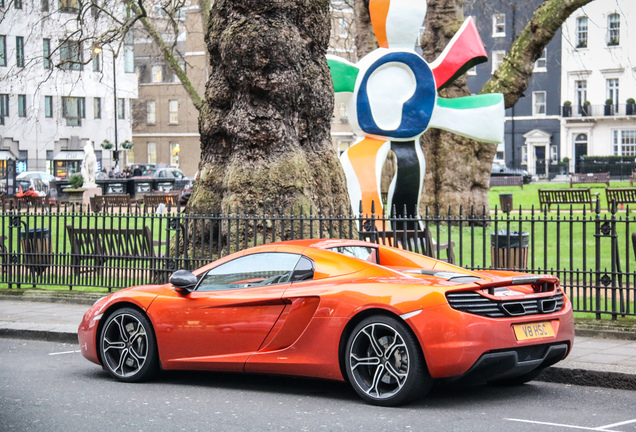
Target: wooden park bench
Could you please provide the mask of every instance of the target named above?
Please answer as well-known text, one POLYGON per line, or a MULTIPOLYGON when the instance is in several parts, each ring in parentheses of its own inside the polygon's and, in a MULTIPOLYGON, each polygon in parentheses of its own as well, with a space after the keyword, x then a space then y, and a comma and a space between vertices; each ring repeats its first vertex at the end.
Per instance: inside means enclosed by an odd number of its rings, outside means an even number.
POLYGON ((631 187, 629 188, 606 188, 606 195, 608 206, 608 210, 611 211, 612 202, 614 202, 618 205, 621 204, 625 204, 636 203, 636 188, 631 187))
POLYGON ((590 188, 578 188, 576 189, 539 189, 538 191, 541 211, 543 211, 543 206, 546 205, 549 212, 551 204, 589 204, 591 212, 593 209, 593 205, 599 193, 591 193, 590 188))
POLYGON ((83 271, 91 271, 96 268, 101 269, 108 263, 115 261, 114 266, 125 271, 136 271, 129 266, 131 261, 138 263, 139 259, 155 259, 159 256, 155 253, 154 246, 161 245, 159 241, 153 241, 151 230, 147 225, 142 228, 77 228, 67 224, 66 229, 71 249, 71 266, 75 275, 79 275, 83 271))
POLYGON ((570 181, 570 188, 572 188, 574 184, 605 183, 609 188, 610 182, 610 172, 604 173, 586 173, 588 174, 575 173, 571 174, 570 181))
POLYGON ((144 195, 143 200, 144 208, 144 212, 150 211, 154 211, 160 204, 164 204, 168 208, 173 207, 177 207, 179 200, 179 193, 153 193, 144 195))
POLYGON ((455 257, 453 249, 455 242, 437 243, 433 238, 430 229, 427 227, 421 230, 394 230, 379 232, 377 242, 383 244, 394 246, 447 262, 451 264, 455 264, 455 257), (441 251, 446 250, 446 258, 442 258, 441 251))
POLYGON ((503 186, 519 186, 523 190, 523 176, 490 176, 490 187, 503 186))
POLYGON ((100 212, 106 209, 111 209, 116 207, 120 208, 130 208, 131 203, 131 199, 129 194, 114 194, 110 195, 97 195, 90 198, 90 205, 93 212, 100 212))

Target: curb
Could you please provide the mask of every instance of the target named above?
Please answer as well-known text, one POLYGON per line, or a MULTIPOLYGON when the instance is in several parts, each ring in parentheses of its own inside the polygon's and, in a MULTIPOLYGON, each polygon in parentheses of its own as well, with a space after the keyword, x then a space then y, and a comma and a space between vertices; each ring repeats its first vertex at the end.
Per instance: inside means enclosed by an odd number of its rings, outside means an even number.
POLYGON ((36 340, 48 342, 57 342, 74 344, 78 344, 78 337, 77 333, 67 332, 55 332, 40 330, 13 329, 0 328, 0 337, 7 338, 17 339, 36 340))
POLYGON ((536 379, 537 381, 576 385, 583 386, 598 387, 632 391, 636 390, 636 376, 617 372, 609 372, 584 369, 571 369, 554 366, 546 369, 536 379))

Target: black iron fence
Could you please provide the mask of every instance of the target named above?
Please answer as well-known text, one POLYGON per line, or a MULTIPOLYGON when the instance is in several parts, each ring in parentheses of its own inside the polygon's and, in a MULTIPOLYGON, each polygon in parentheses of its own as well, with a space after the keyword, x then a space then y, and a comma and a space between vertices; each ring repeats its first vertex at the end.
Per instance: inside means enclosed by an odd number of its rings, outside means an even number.
POLYGON ((295 215, 282 211, 254 214, 235 209, 221 213, 183 212, 177 208, 167 209, 162 213, 145 213, 138 207, 110 209, 100 213, 90 213, 80 207, 5 209, 0 213, 0 246, 1 268, 0 283, 13 289, 33 286, 66 288, 85 287, 116 289, 138 284, 165 283, 172 272, 181 268, 194 269, 226 255, 256 245, 282 240, 309 238, 353 238, 393 245, 436 257, 470 269, 504 269, 553 274, 559 277, 577 312, 589 312, 596 317, 636 316, 634 305, 636 278, 636 220, 628 209, 603 213, 598 203, 595 212, 556 209, 551 212, 517 211, 509 214, 493 211, 460 208, 456 215, 448 209, 427 209, 421 217, 379 217, 373 214, 357 217, 339 212, 305 211, 295 215))

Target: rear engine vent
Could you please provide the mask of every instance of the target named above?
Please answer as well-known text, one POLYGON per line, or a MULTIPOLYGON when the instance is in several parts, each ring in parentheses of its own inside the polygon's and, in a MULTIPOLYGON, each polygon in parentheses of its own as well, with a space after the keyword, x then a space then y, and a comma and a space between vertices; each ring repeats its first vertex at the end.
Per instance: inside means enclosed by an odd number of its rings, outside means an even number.
POLYGON ((446 293, 447 300, 452 308, 464 312, 492 318, 498 318, 522 316, 545 314, 554 312, 562 309, 564 305, 564 295, 560 292, 553 296, 534 299, 522 300, 492 300, 483 296, 476 292, 450 292, 446 293))

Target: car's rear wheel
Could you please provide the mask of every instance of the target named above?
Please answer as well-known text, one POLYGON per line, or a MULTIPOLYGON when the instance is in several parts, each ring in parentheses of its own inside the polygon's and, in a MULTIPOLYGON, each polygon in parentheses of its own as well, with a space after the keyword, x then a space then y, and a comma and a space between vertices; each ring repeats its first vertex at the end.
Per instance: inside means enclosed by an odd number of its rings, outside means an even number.
POLYGON ((423 355, 415 337, 411 333, 406 325, 394 318, 386 316, 373 316, 365 319, 356 326, 349 337, 346 347, 345 356, 346 373, 355 391, 366 401, 372 404, 386 406, 394 406, 408 403, 426 394, 431 389, 432 379, 427 370, 423 355))
POLYGON ((103 365, 110 375, 121 381, 130 382, 138 382, 150 378, 158 369, 158 358, 155 338, 151 323, 144 314, 134 308, 123 308, 116 311, 108 317, 101 331, 99 343, 100 353, 103 365))

